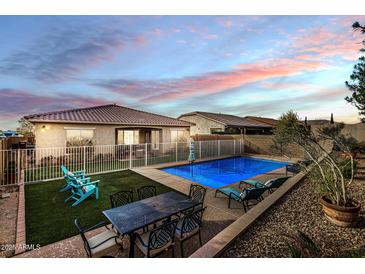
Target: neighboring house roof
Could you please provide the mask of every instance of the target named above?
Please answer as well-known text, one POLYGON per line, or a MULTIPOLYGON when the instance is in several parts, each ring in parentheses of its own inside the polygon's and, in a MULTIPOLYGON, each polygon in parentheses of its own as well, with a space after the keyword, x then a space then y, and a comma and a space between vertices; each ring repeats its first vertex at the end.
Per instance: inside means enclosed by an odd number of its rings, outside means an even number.
POLYGON ((320 119, 316 119, 318 120, 307 120, 307 124, 310 125, 324 125, 328 124, 328 125, 330 124, 330 120, 320 119))
POLYGON ((260 122, 247 119, 238 116, 226 114, 216 113, 205 112, 195 111, 197 112, 192 112, 181 115, 177 118, 180 119, 181 117, 188 116, 197 115, 205 118, 222 124, 229 127, 242 127, 263 128, 271 128, 271 126, 267 124, 260 122))
POLYGON ((250 121, 254 121, 266 124, 271 126, 274 127, 277 125, 278 121, 278 120, 270 118, 263 117, 251 116, 245 116, 244 118, 250 121))
POLYGON ((189 127, 191 123, 168 117, 160 115, 137 110, 113 104, 105 105, 92 107, 67 110, 43 113, 26 116, 24 118, 31 122, 47 122, 70 123, 104 124, 140 125, 157 126, 178 126, 189 127))

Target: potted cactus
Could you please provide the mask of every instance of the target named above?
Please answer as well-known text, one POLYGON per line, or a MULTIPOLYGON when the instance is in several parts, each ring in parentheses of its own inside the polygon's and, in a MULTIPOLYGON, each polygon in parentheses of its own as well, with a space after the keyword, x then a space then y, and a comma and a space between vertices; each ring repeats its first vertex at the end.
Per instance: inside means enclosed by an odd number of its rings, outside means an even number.
MULTIPOLYGON (((288 143, 298 145, 304 152, 306 156, 312 163, 308 177, 317 187, 321 196, 319 200, 322 206, 325 217, 331 222, 339 226, 348 227, 356 226, 361 208, 361 204, 353 199, 349 187, 353 182, 355 162, 353 151, 357 144, 356 140, 350 137, 345 136, 340 132, 343 128, 343 124, 331 124, 314 129, 312 129, 307 125, 299 120, 298 116, 294 111, 290 111, 281 117, 274 134, 275 143, 282 143, 283 139, 288 143)), ((309 167, 303 166, 303 169, 309 171, 309 167)))

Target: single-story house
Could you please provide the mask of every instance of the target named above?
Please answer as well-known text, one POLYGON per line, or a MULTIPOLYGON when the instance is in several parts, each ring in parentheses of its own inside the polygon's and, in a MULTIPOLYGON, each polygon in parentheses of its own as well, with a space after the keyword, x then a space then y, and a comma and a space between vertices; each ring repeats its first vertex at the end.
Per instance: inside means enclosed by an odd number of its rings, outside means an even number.
POLYGON ((191 123, 185 121, 143 111, 133 109, 113 104, 99 106, 43 113, 23 117, 34 125, 35 142, 36 148, 73 146, 78 145, 101 145, 134 144, 151 143, 157 147, 159 143, 176 142, 184 142, 190 137, 190 129, 191 123))
POLYGON ((224 132, 234 134, 272 134, 273 125, 271 125, 266 122, 261 121, 257 120, 250 118, 241 117, 233 115, 218 113, 204 112, 197 111, 188 113, 179 116, 178 119, 183 121, 192 123, 190 131, 191 135, 202 134, 213 134, 220 133, 224 132))

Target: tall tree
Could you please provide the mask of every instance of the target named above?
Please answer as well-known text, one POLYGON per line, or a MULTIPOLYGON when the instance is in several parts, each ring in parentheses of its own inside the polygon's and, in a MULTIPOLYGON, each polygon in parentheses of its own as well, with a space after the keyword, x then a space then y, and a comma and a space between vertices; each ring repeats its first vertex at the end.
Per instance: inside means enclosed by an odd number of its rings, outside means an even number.
MULTIPOLYGON (((352 95, 345 98, 346 101, 354 105, 359 111, 360 116, 365 116, 365 55, 363 55, 358 59, 358 63, 354 67, 353 71, 350 77, 350 81, 345 82, 347 86, 352 93, 352 95)), ((359 31, 363 34, 365 34, 365 26, 360 25, 359 22, 355 22, 352 26, 355 31, 359 31)), ((365 54, 365 40, 362 40, 363 47, 360 51, 365 54)), ((361 121, 365 123, 365 117, 361 117, 361 121)))
POLYGON ((34 128, 33 124, 32 124, 27 120, 23 118, 22 118, 17 122, 19 123, 19 127, 15 130, 20 134, 28 134, 33 132, 33 128, 34 128))

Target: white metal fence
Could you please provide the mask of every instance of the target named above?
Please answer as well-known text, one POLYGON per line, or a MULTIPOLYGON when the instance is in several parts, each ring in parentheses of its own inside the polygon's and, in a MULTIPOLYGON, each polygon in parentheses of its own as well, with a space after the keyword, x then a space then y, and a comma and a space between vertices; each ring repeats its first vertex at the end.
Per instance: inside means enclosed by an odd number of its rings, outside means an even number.
MULTIPOLYGON (((46 148, 7 150, 0 150, 0 185, 10 185, 17 184, 23 179, 25 183, 58 179, 63 177, 60 167, 62 163, 71 170, 85 170, 89 175, 129 169, 163 163, 183 161, 188 160, 189 150, 188 143, 161 143, 157 144, 145 143, 146 144, 122 145, 110 145, 94 146, 72 147, 46 148)), ((212 141, 195 141, 195 153, 196 159, 201 159, 221 156, 238 155, 244 152, 244 148, 243 141, 231 140, 216 140, 212 141)))

